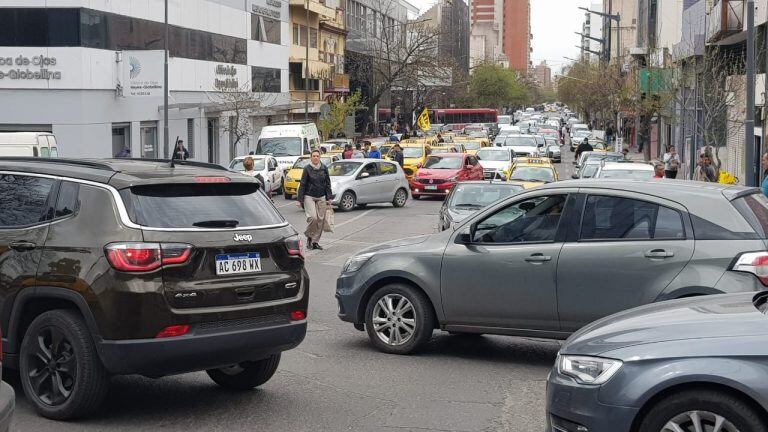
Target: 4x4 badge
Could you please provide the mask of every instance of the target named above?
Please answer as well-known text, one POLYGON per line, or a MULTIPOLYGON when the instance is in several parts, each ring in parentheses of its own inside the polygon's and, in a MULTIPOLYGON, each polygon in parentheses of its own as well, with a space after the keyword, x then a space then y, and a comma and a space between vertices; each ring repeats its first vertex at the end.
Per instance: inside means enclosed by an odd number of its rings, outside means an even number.
POLYGON ((245 241, 252 242, 253 238, 252 235, 248 234, 243 235, 241 234, 235 234, 234 237, 234 241, 238 242, 241 241, 245 241))

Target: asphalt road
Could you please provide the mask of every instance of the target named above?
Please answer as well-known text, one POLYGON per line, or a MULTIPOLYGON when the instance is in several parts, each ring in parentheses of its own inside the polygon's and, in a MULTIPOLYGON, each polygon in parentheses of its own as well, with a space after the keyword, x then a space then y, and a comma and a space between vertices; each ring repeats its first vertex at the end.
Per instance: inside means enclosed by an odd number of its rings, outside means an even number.
MULTIPOLYGON (((402 209, 382 205, 336 215, 336 232, 322 238, 326 250, 309 252, 306 264, 311 277, 310 324, 306 339, 297 349, 284 353, 279 370, 274 378, 258 390, 237 393, 221 390, 203 372, 155 379, 134 376, 114 378, 106 405, 96 417, 74 423, 58 423, 38 417, 24 398, 17 377, 7 371, 5 377, 17 391, 17 408, 12 430, 27 431, 124 431, 151 430, 178 431, 476 431, 544 431, 545 379, 559 348, 557 341, 496 336, 466 337, 437 332, 428 348, 418 355, 405 357, 382 354, 370 347, 365 334, 338 320, 334 298, 335 280, 345 259, 357 251, 374 244, 403 237, 435 232, 440 200, 411 201, 402 209)), ((275 202, 287 219, 301 232, 304 228, 303 213, 292 203, 278 197, 275 202)), ((563 160, 558 169, 561 180, 569 178, 572 172, 572 153, 564 145, 563 160)))

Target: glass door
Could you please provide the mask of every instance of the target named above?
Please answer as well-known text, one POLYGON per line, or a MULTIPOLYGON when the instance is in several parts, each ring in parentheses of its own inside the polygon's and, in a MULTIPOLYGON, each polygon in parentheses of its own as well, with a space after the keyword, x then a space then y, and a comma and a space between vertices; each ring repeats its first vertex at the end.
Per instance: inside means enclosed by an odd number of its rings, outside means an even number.
POLYGON ((151 123, 141 123, 141 157, 148 159, 158 159, 157 146, 157 125, 156 121, 151 123))

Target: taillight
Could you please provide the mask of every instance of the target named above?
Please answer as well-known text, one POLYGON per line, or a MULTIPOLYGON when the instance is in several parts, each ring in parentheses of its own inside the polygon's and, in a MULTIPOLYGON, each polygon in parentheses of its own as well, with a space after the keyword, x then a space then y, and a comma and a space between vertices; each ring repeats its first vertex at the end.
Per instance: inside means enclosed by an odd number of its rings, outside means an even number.
POLYGON ((189 331, 190 325, 174 325, 173 326, 169 326, 160 331, 156 336, 156 338, 163 338, 176 337, 184 335, 189 331))
POLYGON ((290 319, 293 321, 301 321, 306 319, 306 314, 305 312, 300 310, 295 310, 297 311, 292 311, 290 315, 290 319))
POLYGON ((195 182, 198 183, 227 183, 231 182, 231 179, 227 177, 219 177, 201 176, 199 177, 195 177, 195 182))
POLYGON ((768 252, 753 252, 741 254, 732 268, 733 271, 747 272, 755 275, 761 282, 764 286, 768 286, 768 252))
POLYGON ((285 240, 285 243, 287 251, 290 256, 296 256, 304 260, 303 243, 300 237, 296 236, 285 240))
POLYGON ((171 243, 167 244, 135 242, 127 242, 125 243, 114 243, 110 244, 105 247, 106 255, 112 267, 119 271, 128 272, 147 272, 155 270, 164 265, 176 265, 185 263, 189 259, 192 249, 192 245, 171 243))

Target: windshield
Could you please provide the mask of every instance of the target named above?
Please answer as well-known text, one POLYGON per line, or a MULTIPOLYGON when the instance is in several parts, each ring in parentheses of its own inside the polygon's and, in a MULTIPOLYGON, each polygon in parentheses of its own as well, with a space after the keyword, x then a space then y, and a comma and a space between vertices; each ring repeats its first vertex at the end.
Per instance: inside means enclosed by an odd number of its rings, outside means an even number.
MULTIPOLYGON (((244 164, 244 159, 239 159, 232 161, 229 169, 236 171, 245 171, 244 164)), ((265 159, 253 159, 254 164, 252 169, 255 171, 263 171, 265 168, 265 159)))
POLYGON ((599 164, 589 164, 585 165, 583 170, 581 174, 581 178, 590 178, 594 177, 598 170, 600 166, 599 164))
POLYGON ((450 157, 430 156, 427 160, 424 167, 428 169, 458 169, 462 168, 462 158, 458 157, 450 157))
POLYGON ((362 162, 344 161, 338 161, 331 164, 328 168, 329 174, 331 177, 338 176, 348 176, 354 174, 357 170, 362 164, 362 162))
POLYGON ((462 142, 466 150, 478 150, 482 147, 480 142, 468 142, 464 141, 466 142, 462 142))
POLYGON ((510 161, 510 152, 506 150, 486 149, 482 149, 477 152, 476 156, 479 160, 484 161, 510 161))
POLYGON ((278 137, 276 138, 264 138, 259 140, 256 150, 256 154, 264 155, 269 154, 276 157, 287 156, 302 156, 302 142, 300 138, 296 137, 278 137))
MULTIPOLYGON (((292 168, 295 169, 302 169, 306 166, 310 164, 311 160, 310 158, 301 158, 303 159, 298 159, 294 164, 292 168)), ((331 162, 332 162, 330 157, 321 157, 320 161, 323 165, 328 166, 329 166, 331 162)))
POLYGON ((551 169, 539 167, 518 167, 510 174, 510 180, 542 182, 551 182, 555 181, 553 173, 551 169))
POLYGON ((480 208, 511 195, 518 191, 523 190, 523 186, 508 184, 485 184, 481 185, 473 184, 460 184, 456 186, 449 203, 449 207, 466 207, 470 208, 475 207, 480 208))
POLYGON ((506 138, 504 145, 506 146, 537 147, 537 143, 534 137, 511 136, 506 138))
POLYGON ((654 171, 650 170, 633 170, 627 169, 625 170, 605 170, 600 173, 599 178, 608 179, 606 178, 622 179, 645 180, 650 179, 654 176, 654 171))
POLYGON ((404 147, 403 150, 403 157, 406 158, 419 158, 423 157, 424 153, 424 148, 422 147, 404 147))

